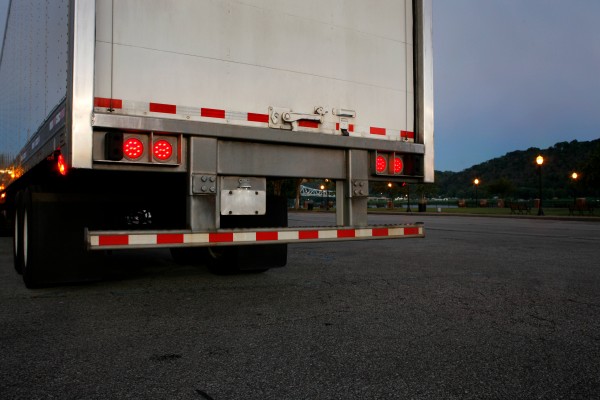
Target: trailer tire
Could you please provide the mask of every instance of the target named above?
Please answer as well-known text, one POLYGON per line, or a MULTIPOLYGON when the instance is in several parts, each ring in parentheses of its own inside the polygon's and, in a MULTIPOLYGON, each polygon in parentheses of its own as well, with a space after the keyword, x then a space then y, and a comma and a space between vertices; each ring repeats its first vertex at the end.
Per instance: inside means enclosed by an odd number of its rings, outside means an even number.
POLYGON ((22 213, 19 224, 20 230, 20 247, 22 267, 23 280, 27 288, 34 288, 43 287, 46 283, 46 275, 49 269, 44 267, 43 262, 44 256, 50 253, 50 252, 41 237, 50 229, 44 223, 41 213, 36 208, 32 198, 32 190, 26 189, 21 195, 22 213))

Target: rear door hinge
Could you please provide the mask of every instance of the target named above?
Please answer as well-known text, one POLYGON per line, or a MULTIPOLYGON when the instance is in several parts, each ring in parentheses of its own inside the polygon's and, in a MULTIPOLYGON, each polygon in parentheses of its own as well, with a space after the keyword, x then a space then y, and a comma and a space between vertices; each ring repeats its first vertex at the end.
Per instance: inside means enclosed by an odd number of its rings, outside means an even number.
POLYGON ((290 109, 277 107, 269 107, 269 127, 272 128, 290 130, 294 131, 298 130, 299 122, 302 121, 315 121, 322 125, 324 117, 328 112, 323 106, 315 107, 313 114, 307 113, 294 112, 290 109))

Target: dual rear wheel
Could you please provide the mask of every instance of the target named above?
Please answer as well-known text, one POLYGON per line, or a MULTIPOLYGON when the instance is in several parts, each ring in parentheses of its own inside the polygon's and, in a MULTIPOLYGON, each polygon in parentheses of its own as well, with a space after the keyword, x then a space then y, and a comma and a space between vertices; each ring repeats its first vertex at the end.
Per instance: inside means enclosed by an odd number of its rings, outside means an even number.
POLYGON ((23 280, 28 288, 43 286, 46 277, 45 275, 51 270, 41 265, 44 253, 47 253, 39 236, 47 228, 38 222, 40 216, 38 210, 34 210, 34 204, 32 200, 34 189, 29 188, 16 194, 16 199, 14 221, 13 249, 14 263, 14 268, 18 273, 23 275, 23 280))
POLYGON ((13 236, 14 269, 21 274, 27 288, 36 288, 46 286, 54 283, 87 280, 87 274, 91 268, 84 245, 83 236, 83 222, 78 216, 83 214, 81 208, 75 203, 60 201, 59 195, 50 193, 43 193, 35 185, 17 193, 15 198, 13 236))

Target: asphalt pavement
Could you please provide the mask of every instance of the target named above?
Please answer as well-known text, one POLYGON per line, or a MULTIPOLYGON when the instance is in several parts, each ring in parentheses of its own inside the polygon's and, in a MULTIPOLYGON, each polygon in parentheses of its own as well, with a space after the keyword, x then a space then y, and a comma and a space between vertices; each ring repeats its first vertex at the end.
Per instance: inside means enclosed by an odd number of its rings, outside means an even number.
MULTIPOLYGON (((427 238, 290 245, 288 266, 259 274, 215 276, 202 267, 176 265, 164 250, 115 252, 106 258, 107 279, 95 282, 28 291, 12 267, 10 239, 0 238, 0 399, 503 399, 600 399, 600 223, 509 218, 427 216, 416 214, 369 216, 371 224, 424 222, 427 238)), ((290 214, 290 225, 323 224, 333 221, 331 214, 290 214)))

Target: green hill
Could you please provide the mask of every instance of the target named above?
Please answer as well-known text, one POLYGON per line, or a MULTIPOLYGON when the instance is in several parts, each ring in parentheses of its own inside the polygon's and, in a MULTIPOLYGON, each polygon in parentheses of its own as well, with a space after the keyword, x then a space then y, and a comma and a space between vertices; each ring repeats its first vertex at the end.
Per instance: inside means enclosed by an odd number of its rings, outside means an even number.
POLYGON ((541 154, 544 158, 542 173, 544 198, 566 198, 574 196, 600 196, 600 138, 593 141, 584 141, 560 142, 547 149, 532 148, 522 151, 514 151, 502 156, 471 167, 460 172, 436 171, 435 176, 437 197, 472 198, 474 191, 474 179, 478 178, 481 182, 478 188, 479 197, 487 196, 492 197, 529 199, 538 197, 538 186, 539 178, 535 161, 536 157, 541 154), (572 172, 577 172, 579 177, 575 183, 571 177, 572 172))

